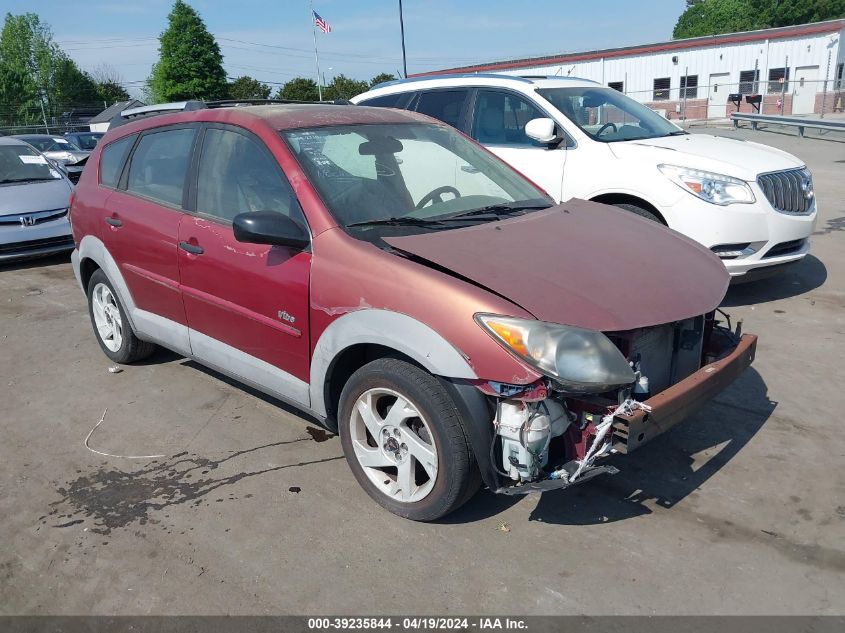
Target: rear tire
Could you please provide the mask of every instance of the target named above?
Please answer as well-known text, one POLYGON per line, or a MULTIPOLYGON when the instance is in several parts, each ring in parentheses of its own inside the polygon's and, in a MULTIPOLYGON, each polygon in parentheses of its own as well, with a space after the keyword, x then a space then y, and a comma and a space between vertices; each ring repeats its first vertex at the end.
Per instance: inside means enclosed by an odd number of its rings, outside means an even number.
POLYGON ((89 314, 96 338, 102 350, 109 359, 115 362, 124 364, 138 361, 148 357, 155 351, 157 345, 139 339, 135 334, 120 300, 111 283, 102 270, 96 270, 90 278, 87 291, 89 314))
POLYGON ((451 397, 433 375, 411 363, 395 358, 381 358, 367 364, 354 373, 345 385, 340 398, 339 433, 346 458, 357 481, 376 502, 395 514, 416 521, 435 520, 457 509, 477 491, 479 484, 478 470, 457 409, 451 397))
POLYGON ((612 205, 640 216, 646 219, 665 225, 665 223, 652 211, 643 207, 634 204, 624 203, 616 203, 612 205))

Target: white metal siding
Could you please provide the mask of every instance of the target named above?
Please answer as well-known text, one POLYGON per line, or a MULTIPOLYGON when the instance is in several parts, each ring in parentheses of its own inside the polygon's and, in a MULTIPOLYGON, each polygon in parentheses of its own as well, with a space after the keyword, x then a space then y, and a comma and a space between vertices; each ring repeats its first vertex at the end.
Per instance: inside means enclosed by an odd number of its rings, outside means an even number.
MULTIPOLYGON (((679 99, 680 77, 685 74, 698 76, 698 98, 706 98, 709 74, 730 72, 729 82, 733 87, 731 91, 736 92, 740 72, 759 68, 760 92, 765 94, 769 68, 783 68, 788 63, 791 78, 799 66, 819 66, 819 79, 823 81, 828 61, 828 50, 831 54, 829 79, 833 78, 837 63, 843 62, 843 52, 840 43, 843 32, 827 33, 791 38, 709 46, 691 49, 651 53, 559 64, 527 67, 498 71, 509 75, 550 75, 579 77, 599 82, 606 85, 610 82, 624 81, 624 92, 641 101, 651 101, 654 78, 671 77, 671 100, 679 99), (673 63, 672 57, 677 57, 677 63, 673 63)), ((820 80, 817 91, 821 93, 823 86, 820 80)))

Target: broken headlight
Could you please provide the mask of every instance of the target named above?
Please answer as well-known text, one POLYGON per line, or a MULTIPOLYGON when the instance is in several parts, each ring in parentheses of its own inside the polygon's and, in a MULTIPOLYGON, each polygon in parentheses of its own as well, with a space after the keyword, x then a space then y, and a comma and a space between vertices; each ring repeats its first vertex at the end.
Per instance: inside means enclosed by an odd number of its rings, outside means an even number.
POLYGON ((684 190, 708 202, 719 205, 726 205, 734 203, 752 203, 756 201, 751 189, 746 181, 726 175, 672 165, 662 164, 657 167, 663 174, 684 190))
POLYGON ((601 393, 632 384, 635 380, 635 375, 626 359, 614 344, 601 332, 570 326, 518 318, 479 313, 475 315, 476 321, 500 344, 517 357, 553 380, 563 391, 571 393, 601 393))

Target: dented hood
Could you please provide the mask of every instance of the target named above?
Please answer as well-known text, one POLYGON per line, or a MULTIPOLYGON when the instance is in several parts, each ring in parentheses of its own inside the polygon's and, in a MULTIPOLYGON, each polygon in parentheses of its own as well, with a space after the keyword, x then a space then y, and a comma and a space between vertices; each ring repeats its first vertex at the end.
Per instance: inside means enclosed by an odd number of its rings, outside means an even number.
POLYGON ((710 312, 719 305, 728 287, 729 276, 722 262, 705 247, 663 226, 611 206, 578 200, 571 200, 546 210, 466 228, 409 236, 383 238, 391 246, 460 276, 509 299, 541 320, 608 332, 634 329, 675 321, 710 312))

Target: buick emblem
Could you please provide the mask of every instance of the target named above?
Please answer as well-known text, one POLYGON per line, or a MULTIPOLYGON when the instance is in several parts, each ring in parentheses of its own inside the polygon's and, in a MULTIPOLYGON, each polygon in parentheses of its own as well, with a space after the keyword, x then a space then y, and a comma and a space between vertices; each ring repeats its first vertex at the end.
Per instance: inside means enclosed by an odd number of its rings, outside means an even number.
POLYGON ((36 218, 33 216, 19 216, 20 222, 23 227, 33 226, 36 222, 36 218))

